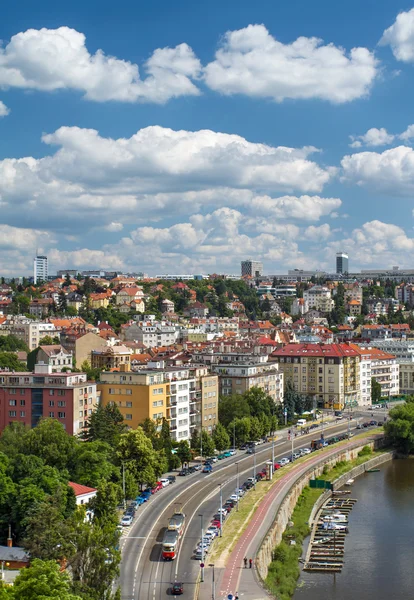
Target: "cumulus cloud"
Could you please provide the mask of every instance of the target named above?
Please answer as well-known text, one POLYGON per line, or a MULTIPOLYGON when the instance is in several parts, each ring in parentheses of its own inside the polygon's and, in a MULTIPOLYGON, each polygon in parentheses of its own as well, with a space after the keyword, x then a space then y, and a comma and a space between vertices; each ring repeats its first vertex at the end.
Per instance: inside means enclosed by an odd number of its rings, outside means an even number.
POLYGON ((0 117, 2 117, 6 116, 10 113, 10 109, 1 101, 0 102, 0 117))
POLYGON ((391 144, 394 140, 396 136, 387 132, 386 128, 370 128, 365 134, 358 136, 350 136, 352 142, 349 146, 353 148, 358 148, 364 146, 372 147, 379 146, 387 145, 391 144))
POLYGON ((10 41, 0 52, 0 87, 12 87, 48 91, 63 89, 73 89, 84 93, 86 98, 93 101, 150 102, 163 103, 174 97, 200 94, 199 90, 191 80, 199 76, 201 65, 191 48, 185 43, 172 48, 157 49, 144 65, 147 74, 145 78, 141 78, 138 65, 107 55, 100 49, 93 55, 88 51, 84 34, 68 27, 61 27, 57 29, 30 29, 13 36, 10 41))
POLYGON ((329 224, 326 223, 319 226, 314 226, 312 225, 307 227, 304 232, 304 239, 312 241, 317 242, 325 240, 332 236, 332 232, 329 224))
POLYGON ((250 208, 254 214, 265 214, 280 219, 286 219, 290 218, 311 221, 316 221, 338 209, 342 203, 339 198, 324 198, 317 196, 303 195, 299 197, 293 196, 285 196, 274 198, 267 196, 255 196, 251 199, 250 208))
POLYGON ((105 226, 105 229, 109 232, 119 232, 123 230, 123 224, 119 222, 110 222, 109 224, 105 226))
POLYGON ((399 146, 380 153, 372 152, 362 152, 346 156, 341 161, 343 172, 342 180, 362 186, 368 186, 375 190, 401 195, 411 195, 414 191, 414 151, 411 147, 403 146, 399 146))
POLYGON ((372 53, 366 48, 353 48, 348 54, 345 49, 331 44, 324 45, 321 39, 301 37, 289 44, 283 44, 271 35, 264 25, 249 25, 247 28, 226 32, 222 46, 216 53, 215 60, 206 66, 204 72, 205 81, 210 88, 226 95, 243 94, 254 97, 270 98, 278 102, 288 99, 303 99, 316 98, 339 104, 363 97, 368 94, 377 74, 377 61, 372 53))
POLYGON ((406 12, 401 12, 397 17, 394 23, 388 28, 384 32, 380 42, 381 45, 390 45, 394 56, 397 60, 405 62, 410 62, 414 61, 414 8, 406 12))
POLYGON ((412 124, 413 125, 409 125, 405 131, 399 135, 399 137, 401 140, 408 141, 414 138, 414 125, 412 124))

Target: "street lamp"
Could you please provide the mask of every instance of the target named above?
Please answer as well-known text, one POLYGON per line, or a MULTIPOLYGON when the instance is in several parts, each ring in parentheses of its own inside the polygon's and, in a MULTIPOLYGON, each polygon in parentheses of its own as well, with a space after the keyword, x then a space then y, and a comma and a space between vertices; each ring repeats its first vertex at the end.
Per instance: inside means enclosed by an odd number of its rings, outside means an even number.
POLYGON ((201 577, 200 581, 204 583, 204 547, 203 536, 204 538, 203 531, 203 516, 201 513, 199 516, 201 519, 201 568, 201 577))
POLYGON ((236 486, 237 503, 236 504, 236 511, 239 511, 239 464, 237 461, 235 464, 237 469, 236 486))
POLYGON ((215 600, 215 565, 213 564, 209 564, 209 567, 212 567, 213 571, 212 572, 212 600, 215 600))
POLYGON ((235 422, 234 420, 233 427, 233 447, 234 451, 236 449, 235 436, 235 422))
POLYGON ((254 455, 253 453, 254 459, 254 469, 253 473, 254 481, 254 488, 256 488, 256 457, 255 446, 253 449, 254 451, 254 455))

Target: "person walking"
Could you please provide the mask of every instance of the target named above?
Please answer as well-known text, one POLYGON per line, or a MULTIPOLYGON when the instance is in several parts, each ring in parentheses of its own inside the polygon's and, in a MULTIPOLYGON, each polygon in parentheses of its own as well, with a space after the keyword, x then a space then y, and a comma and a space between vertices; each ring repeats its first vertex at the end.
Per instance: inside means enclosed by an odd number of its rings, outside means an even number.
POLYGON ((244 557, 244 568, 247 568, 247 564, 248 560, 247 557, 244 557))
POLYGON ((251 569, 252 568, 252 564, 253 562, 251 558, 249 560, 249 568, 251 569))

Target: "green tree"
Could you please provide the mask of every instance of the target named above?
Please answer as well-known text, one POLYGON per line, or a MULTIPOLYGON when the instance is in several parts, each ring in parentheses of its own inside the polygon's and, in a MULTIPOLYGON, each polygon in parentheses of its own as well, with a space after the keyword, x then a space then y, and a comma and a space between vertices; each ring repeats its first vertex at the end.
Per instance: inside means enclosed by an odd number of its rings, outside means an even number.
POLYGON ((160 457, 153 448, 152 444, 143 431, 139 426, 137 429, 121 434, 117 448, 117 455, 120 462, 125 464, 125 469, 129 471, 134 477, 136 482, 141 485, 145 483, 152 485, 156 482, 160 457))
POLYGON ((252 440, 258 440, 261 436, 262 438, 262 425, 258 417, 251 417, 251 425, 250 434, 252 438, 252 440))
POLYGON ((16 354, 9 352, 0 351, 0 369, 7 369, 11 371, 26 371, 26 364, 18 360, 16 354))
POLYGON ((177 450, 177 455, 181 461, 181 465, 184 466, 184 463, 188 463, 191 461, 192 457, 190 447, 187 441, 183 440, 181 440, 178 445, 177 450))
POLYGON ((212 436, 215 446, 215 447, 219 452, 224 450, 230 447, 230 438, 224 426, 219 421, 215 427, 212 436))
POLYGON ((24 351, 28 352, 29 348, 28 347, 23 340, 14 335, 9 335, 5 336, 1 335, 0 338, 0 350, 10 352, 20 351, 24 351))
POLYGON ((197 452, 197 453, 200 452, 201 442, 201 438, 198 429, 194 428, 191 435, 190 444, 191 449, 197 452))
POLYGON ((250 436, 251 426, 251 417, 235 418, 229 425, 227 429, 229 435, 233 435, 234 430, 235 432, 236 440, 236 444, 239 445, 251 440, 251 434, 250 436))
POLYGON ((71 593, 70 579, 67 572, 61 572, 59 564, 52 560, 45 561, 33 559, 29 568, 23 569, 20 572, 14 583, 12 596, 13 600, 81 600, 80 596, 75 595, 71 593))
POLYGON ((372 378, 371 381, 371 400, 372 404, 378 403, 381 399, 381 386, 379 382, 374 378, 372 378))
POLYGON ((54 419, 47 418, 41 419, 36 427, 27 431, 25 435, 24 444, 25 453, 34 455, 39 457, 48 465, 56 468, 60 470, 66 469, 72 462, 76 444, 77 442, 75 438, 67 434, 62 424, 54 419))
POLYGON ((207 433, 207 431, 203 430, 201 435, 202 439, 203 452, 203 456, 209 456, 213 455, 215 448, 214 440, 213 440, 212 436, 207 433))
POLYGON ((80 443, 76 445, 71 467, 71 476, 74 481, 83 485, 100 488, 101 482, 119 478, 119 469, 112 463, 114 450, 109 444, 100 440, 96 440, 85 444, 80 443))
POLYGON ((112 521, 117 525, 118 521, 117 511, 117 507, 123 496, 121 486, 109 481, 102 481, 98 489, 96 496, 90 501, 88 506, 94 513, 94 519, 97 519, 101 523, 112 521))
POLYGON ((242 418, 251 415, 249 404, 245 396, 234 394, 230 396, 220 396, 218 408, 219 422, 226 428, 232 420, 236 418, 242 418))
POLYGON ((102 441, 108 443, 112 448, 116 448, 121 435, 126 431, 126 425, 124 424, 123 417, 119 409, 114 403, 103 406, 99 403, 88 419, 84 432, 81 437, 86 441, 102 441))
POLYGON ((59 336, 53 336, 47 335, 40 339, 39 344, 40 346, 47 345, 56 345, 60 344, 60 340, 59 336))
POLYGON ((407 454, 414 452, 414 402, 410 402, 406 404, 399 405, 392 409, 389 414, 389 420, 385 423, 384 428, 387 437, 390 441, 398 450, 407 454))

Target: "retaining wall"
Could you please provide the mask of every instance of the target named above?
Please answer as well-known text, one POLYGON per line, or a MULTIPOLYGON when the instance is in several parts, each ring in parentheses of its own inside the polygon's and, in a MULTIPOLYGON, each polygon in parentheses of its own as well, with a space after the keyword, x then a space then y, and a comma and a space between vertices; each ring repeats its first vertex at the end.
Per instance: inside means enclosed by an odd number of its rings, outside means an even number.
MULTIPOLYGON (((287 491, 277 511, 272 525, 269 529, 264 538, 260 548, 256 556, 255 565, 260 578, 263 582, 266 578, 268 574, 268 568, 272 560, 273 550, 282 540, 282 536, 290 520, 298 499, 304 488, 308 485, 310 480, 322 475, 324 466, 334 466, 337 462, 344 461, 350 461, 356 458, 360 450, 366 446, 376 449, 384 445, 383 438, 380 438, 363 442, 359 442, 350 448, 339 449, 339 451, 325 459, 322 453, 320 462, 310 468, 304 473, 298 477, 287 491)), ((351 477, 350 472, 344 476, 346 481, 351 477)), ((364 464, 355 469, 362 467, 362 473, 364 470, 364 464)))

